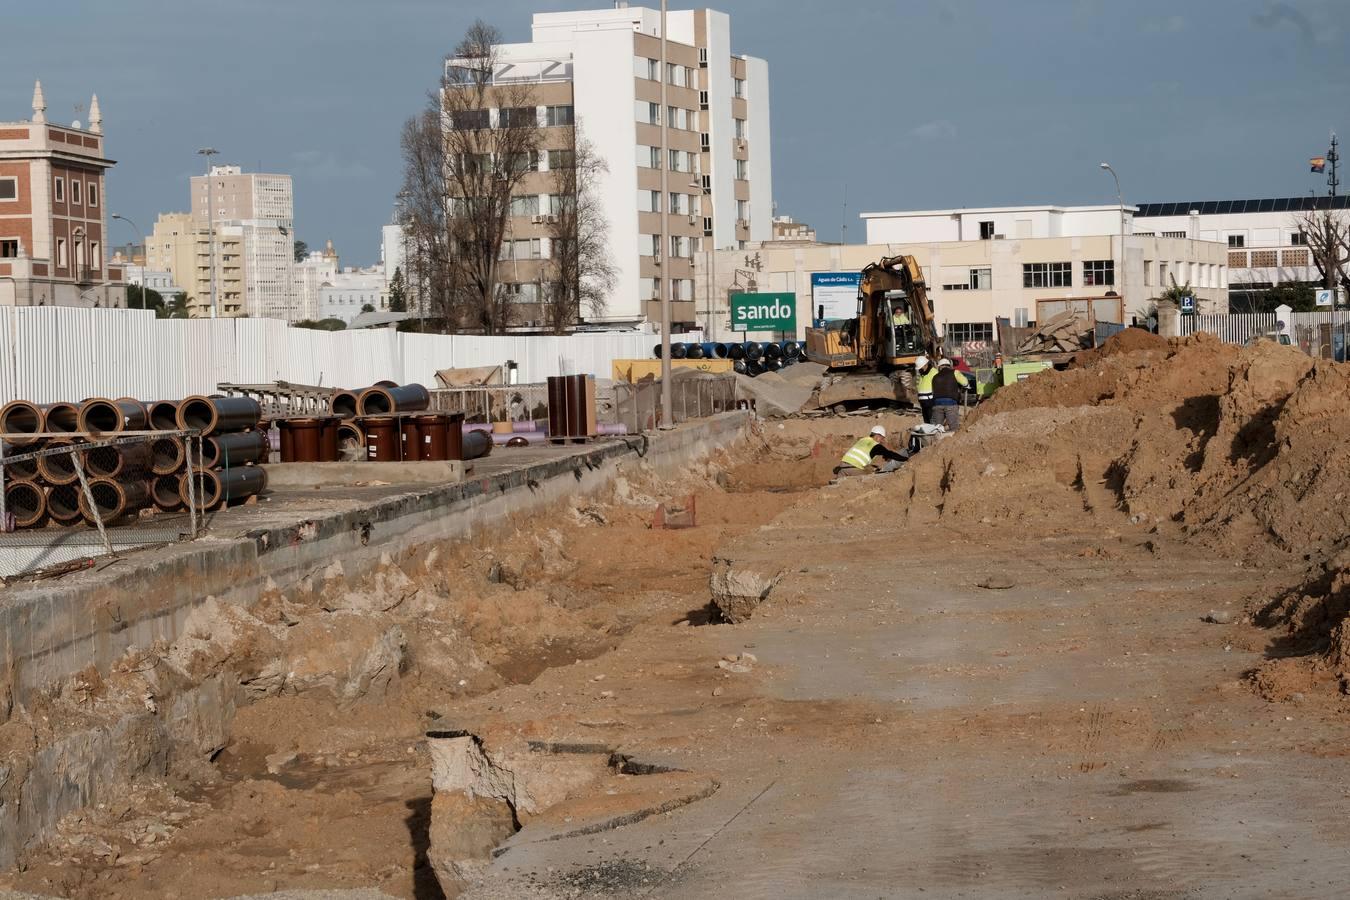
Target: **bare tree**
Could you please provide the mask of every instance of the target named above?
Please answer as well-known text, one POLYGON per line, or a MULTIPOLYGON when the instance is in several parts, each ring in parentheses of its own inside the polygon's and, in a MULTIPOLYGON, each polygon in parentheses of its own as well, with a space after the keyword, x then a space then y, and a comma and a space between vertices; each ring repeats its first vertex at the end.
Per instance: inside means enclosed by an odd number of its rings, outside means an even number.
POLYGON ((1295 223, 1311 252, 1314 262, 1322 276, 1323 286, 1329 289, 1350 284, 1350 220, 1330 210, 1311 210, 1295 216, 1295 223))
POLYGON ((562 130, 561 139, 564 149, 552 157, 556 164, 551 169, 554 206, 550 220, 550 264, 542 298, 545 322, 554 334, 564 334, 585 315, 598 316, 604 313, 608 296, 615 284, 616 272, 608 247, 608 224, 598 193, 598 180, 607 170, 606 164, 575 124, 562 130))
POLYGON ((499 31, 479 20, 469 29, 446 68, 440 95, 440 111, 443 118, 450 255, 467 322, 487 334, 501 333, 512 323, 514 300, 500 285, 499 271, 509 227, 513 195, 531 173, 539 170, 541 131, 532 89, 527 82, 497 82, 499 31))
POLYGON ((447 216, 447 191, 444 138, 438 99, 434 97, 428 108, 405 122, 401 136, 404 173, 402 189, 399 194, 398 220, 404 234, 408 289, 417 312, 443 322, 448 330, 458 322, 456 269, 452 263, 447 216))

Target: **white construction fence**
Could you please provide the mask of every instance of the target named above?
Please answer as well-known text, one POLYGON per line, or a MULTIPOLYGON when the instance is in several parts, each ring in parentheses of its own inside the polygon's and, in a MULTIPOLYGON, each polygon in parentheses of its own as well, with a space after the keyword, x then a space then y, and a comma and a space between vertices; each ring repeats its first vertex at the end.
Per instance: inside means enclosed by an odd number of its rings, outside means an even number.
MULTIPOLYGON (((541 382, 554 375, 590 374, 609 379, 613 359, 649 359, 660 336, 637 332, 599 332, 560 336, 486 336, 401 333, 390 329, 330 332, 296 328, 272 319, 156 319, 152 311, 41 307, 0 307, 0 403, 20 398, 39 403, 80 400, 91 397, 177 398, 214 392, 218 383, 260 384, 283 380, 298 384, 343 387, 363 386, 385 379, 434 387, 437 370, 518 363, 520 382, 541 382)), ((699 340, 698 334, 674 334, 671 341, 699 340)))
POLYGON ((1291 339, 1291 343, 1313 356, 1343 358, 1346 335, 1350 334, 1350 311, 1341 310, 1333 312, 1290 313, 1281 330, 1281 318, 1275 314, 1189 315, 1179 317, 1180 332, 1183 337, 1198 332, 1209 332, 1227 343, 1244 344, 1253 338, 1281 331, 1291 339))

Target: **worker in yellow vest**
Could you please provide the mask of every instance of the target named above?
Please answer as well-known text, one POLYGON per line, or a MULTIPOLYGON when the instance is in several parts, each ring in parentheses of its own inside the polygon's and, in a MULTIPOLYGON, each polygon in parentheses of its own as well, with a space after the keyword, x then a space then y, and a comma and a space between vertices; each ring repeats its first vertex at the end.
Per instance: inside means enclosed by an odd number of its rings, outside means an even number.
POLYGON ((886 437, 886 429, 879 425, 873 428, 868 436, 857 441, 843 456, 840 463, 834 470, 835 476, 863 474, 873 470, 877 473, 887 473, 895 471, 908 458, 888 449, 883 442, 886 437))
POLYGON ((915 361, 915 386, 924 423, 931 423, 934 404, 933 387, 933 382, 938 370, 931 360, 924 355, 920 355, 915 361))

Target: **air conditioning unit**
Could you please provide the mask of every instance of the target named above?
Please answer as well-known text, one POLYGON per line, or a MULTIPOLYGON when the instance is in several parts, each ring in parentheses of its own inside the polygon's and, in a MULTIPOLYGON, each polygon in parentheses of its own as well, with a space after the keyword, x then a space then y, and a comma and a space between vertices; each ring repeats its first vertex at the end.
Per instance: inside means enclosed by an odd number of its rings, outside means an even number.
POLYGON ((658 266, 662 266, 662 258, 658 256, 653 256, 653 265, 658 266))
POLYGON ((544 224, 547 217, 540 215, 534 215, 532 218, 532 223, 536 225, 544 224))
POLYGON ((1005 234, 994 234, 993 237, 994 240, 1002 240, 1006 239, 1005 234))
POLYGON ((542 217, 544 224, 552 225, 556 225, 558 221, 558 217, 550 214, 542 217))
POLYGON ((743 151, 746 149, 746 141, 743 139, 736 139, 736 149, 743 151))
POLYGON ((689 215, 689 225, 696 225, 698 216, 694 215, 689 215))

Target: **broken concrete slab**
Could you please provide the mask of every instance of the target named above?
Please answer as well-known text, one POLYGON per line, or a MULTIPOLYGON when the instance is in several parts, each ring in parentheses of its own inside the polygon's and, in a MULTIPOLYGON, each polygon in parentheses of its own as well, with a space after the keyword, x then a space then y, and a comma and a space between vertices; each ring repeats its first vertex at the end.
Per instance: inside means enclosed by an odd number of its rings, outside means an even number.
POLYGON ((712 601, 726 621, 737 624, 747 621, 753 614, 755 610, 768 596, 783 575, 781 569, 763 564, 739 562, 725 558, 714 558, 710 581, 712 601))

